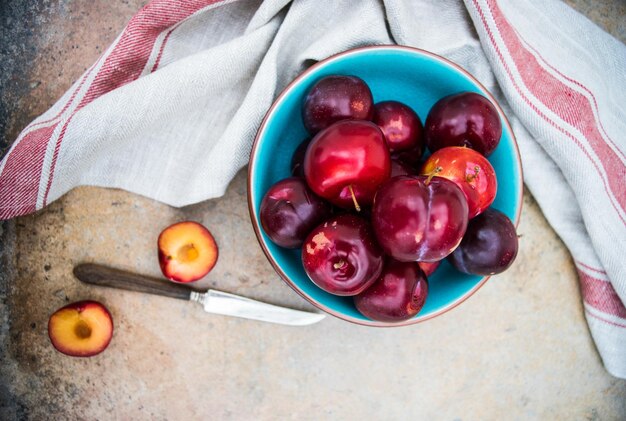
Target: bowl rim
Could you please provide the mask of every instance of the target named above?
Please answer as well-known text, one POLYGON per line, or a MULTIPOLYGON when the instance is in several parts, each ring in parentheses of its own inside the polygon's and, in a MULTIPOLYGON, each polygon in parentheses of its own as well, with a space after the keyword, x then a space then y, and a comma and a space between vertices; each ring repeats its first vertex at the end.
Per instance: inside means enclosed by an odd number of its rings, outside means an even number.
POLYGON ((310 73, 319 67, 348 55, 356 54, 372 50, 398 50, 425 56, 452 67, 467 77, 481 89, 496 108, 499 114, 510 133, 519 170, 518 206, 513 224, 518 228, 523 202, 523 171, 518 143, 509 121, 500 105, 491 92, 470 73, 457 64, 443 57, 429 51, 418 48, 391 44, 392 45, 373 45, 354 48, 337 53, 319 61, 306 69, 290 82, 273 101, 257 130, 251 149, 248 166, 247 183, 247 197, 249 213, 256 237, 267 259, 282 280, 305 300, 326 313, 343 320, 360 325, 376 327, 395 327, 412 325, 426 321, 446 313, 461 304, 474 294, 489 280, 491 276, 485 276, 471 289, 463 295, 440 309, 426 316, 413 318, 399 322, 384 322, 358 319, 339 312, 313 299, 302 291, 286 274, 277 263, 264 243, 252 200, 252 176, 255 163, 252 158, 256 153, 260 138, 270 117, 281 100, 292 90, 294 86, 310 73))

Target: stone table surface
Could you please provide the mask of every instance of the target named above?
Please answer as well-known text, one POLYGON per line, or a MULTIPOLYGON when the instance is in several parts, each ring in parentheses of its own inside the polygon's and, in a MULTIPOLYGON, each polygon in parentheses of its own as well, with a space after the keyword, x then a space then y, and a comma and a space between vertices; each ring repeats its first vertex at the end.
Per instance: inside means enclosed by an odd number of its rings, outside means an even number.
MULTIPOLYGON (((626 382, 609 376, 604 370, 586 326, 574 266, 567 250, 546 222, 531 195, 526 191, 519 231, 522 236, 519 257, 510 271, 492 278, 476 295, 454 310, 425 323, 398 329, 376 329, 353 325, 330 317, 313 327, 293 328, 206 314, 189 302, 81 285, 71 276, 73 265, 82 262, 97 262, 156 276, 160 274, 156 258, 156 237, 166 225, 185 219, 200 221, 212 230, 220 247, 220 262, 199 287, 209 286, 294 308, 313 309, 277 277, 258 246, 247 215, 245 172, 240 172, 224 197, 178 210, 123 191, 88 187, 77 188, 41 212, 0 224, 0 419, 7 419, 463 419, 626 420, 626 382), (68 358, 53 349, 47 337, 47 317, 62 305, 80 299, 95 299, 106 303, 115 318, 115 334, 108 349, 94 358, 68 358)), ((112 41, 143 1, 106 2, 47 0, 33 2, 3 1, 0 7, 2 30, 0 42, 0 154, 27 123, 50 106, 112 41)), ((626 39, 626 3, 619 0, 567 0, 572 5, 622 41, 626 39)))

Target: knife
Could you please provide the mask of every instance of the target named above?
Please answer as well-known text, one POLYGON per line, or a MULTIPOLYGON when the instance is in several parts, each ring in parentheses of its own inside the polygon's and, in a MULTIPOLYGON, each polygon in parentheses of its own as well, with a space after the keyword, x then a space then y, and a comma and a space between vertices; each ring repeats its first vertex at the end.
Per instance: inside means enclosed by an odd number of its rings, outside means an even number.
POLYGON ((322 320, 325 316, 321 314, 302 311, 276 306, 228 293, 210 289, 205 292, 196 292, 182 285, 164 281, 96 264, 80 264, 74 267, 73 273, 80 281, 89 284, 165 296, 180 299, 194 301, 200 303, 206 312, 217 314, 244 318, 285 325, 302 326, 313 324, 322 320))

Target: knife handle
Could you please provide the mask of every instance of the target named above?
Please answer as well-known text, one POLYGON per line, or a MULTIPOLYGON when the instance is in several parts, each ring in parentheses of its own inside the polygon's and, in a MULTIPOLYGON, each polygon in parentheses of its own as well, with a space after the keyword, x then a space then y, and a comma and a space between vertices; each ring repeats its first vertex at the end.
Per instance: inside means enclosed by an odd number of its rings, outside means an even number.
POLYGON ((89 284, 126 290, 147 293, 185 300, 190 300, 190 295, 192 290, 184 286, 124 271, 95 264, 80 264, 74 267, 73 273, 80 281, 89 284))

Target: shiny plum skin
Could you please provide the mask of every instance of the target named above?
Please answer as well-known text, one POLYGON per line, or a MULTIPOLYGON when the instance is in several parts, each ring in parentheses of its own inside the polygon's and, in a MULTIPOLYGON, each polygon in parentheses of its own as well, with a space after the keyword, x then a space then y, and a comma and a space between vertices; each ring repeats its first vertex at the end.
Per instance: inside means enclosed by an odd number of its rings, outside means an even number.
POLYGON ((403 175, 407 176, 410 175, 417 175, 417 171, 406 163, 397 159, 391 159, 391 177, 403 175))
POLYGON ((433 177, 430 181, 425 176, 399 176, 391 179, 380 187, 372 208, 372 223, 377 240, 387 254, 401 261, 411 261, 434 262, 442 259, 452 252, 459 244, 467 227, 468 217, 468 207, 464 194, 452 181, 439 177, 433 177))
POLYGON ((441 261, 438 261, 434 262, 418 262, 418 264, 426 276, 428 277, 434 273, 441 263, 441 261))
POLYGON ((366 83, 360 78, 353 76, 341 76, 328 76, 318 81, 307 94, 302 109, 303 122, 306 129, 313 135, 326 128, 338 121, 347 119, 364 120, 372 120, 374 113, 372 93, 366 83))
POLYGON ((465 146, 473 149, 485 156, 489 156, 497 146, 502 134, 502 127, 499 115, 493 104, 486 98, 479 94, 471 92, 465 92, 441 98, 431 109, 427 117, 424 128, 426 145, 432 153, 447 146, 465 146))
POLYGON ((305 240, 302 249, 302 260, 305 271, 311 280, 320 288, 335 295, 350 296, 360 294, 377 279, 383 269, 383 254, 375 239, 368 222, 363 218, 349 214, 343 214, 329 219, 314 229, 305 240))
POLYGON ((422 137, 423 126, 418 116, 411 108, 404 104, 396 101, 384 101, 374 105, 375 110, 373 122, 380 127, 385 137, 389 149, 392 153, 402 151, 414 149, 419 146, 423 148, 422 137))
POLYGON ((390 177, 391 165, 389 153, 382 133, 376 125, 370 122, 350 120, 336 123, 316 135, 311 142, 306 152, 304 162, 304 171, 306 180, 311 189, 321 197, 340 207, 347 209, 355 209, 351 189, 360 207, 370 205, 379 186, 390 177))
POLYGON ((464 147, 447 147, 438 150, 426 160, 420 172, 423 175, 428 175, 434 172, 439 177, 443 177, 457 184, 465 194, 468 204, 470 219, 481 213, 493 203, 497 192, 497 180, 495 170, 487 159, 475 150, 464 147))
POLYGON ((471 220, 468 225, 467 231, 460 245, 448 258, 452 265, 462 272, 470 274, 483 275, 492 275, 500 273, 509 268, 517 256, 518 250, 518 239, 515 227, 509 218, 503 213, 492 208, 490 208, 471 220))
POLYGON ((425 302, 428 292, 428 280, 416 262, 402 262, 389 258, 385 262, 383 270, 379 278, 366 290, 353 298, 357 310, 370 319, 385 322, 398 322, 410 319, 420 312, 425 302))
POLYGON ((287 248, 296 248, 301 246, 308 233, 323 220, 330 216, 331 209, 330 205, 312 192, 305 183, 304 179, 297 177, 292 177, 281 180, 270 187, 263 199, 260 208, 260 218, 263 229, 273 242, 280 246, 287 248))
POLYGON ((294 152, 292 157, 291 164, 291 172, 293 176, 304 177, 304 159, 306 151, 311 139, 306 139, 300 143, 294 152))

